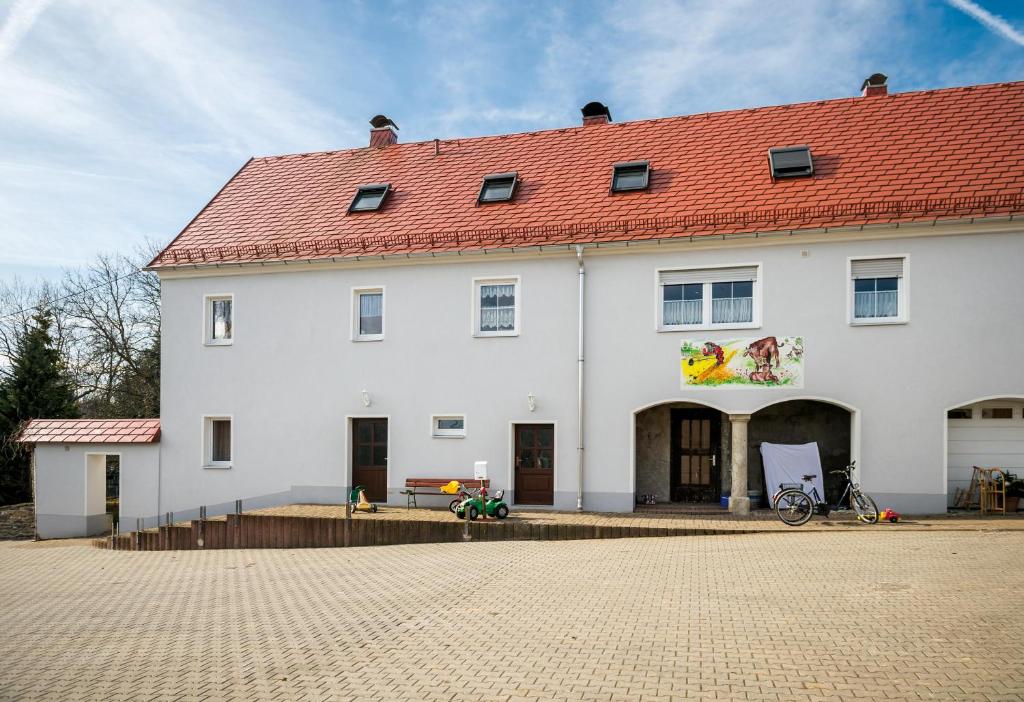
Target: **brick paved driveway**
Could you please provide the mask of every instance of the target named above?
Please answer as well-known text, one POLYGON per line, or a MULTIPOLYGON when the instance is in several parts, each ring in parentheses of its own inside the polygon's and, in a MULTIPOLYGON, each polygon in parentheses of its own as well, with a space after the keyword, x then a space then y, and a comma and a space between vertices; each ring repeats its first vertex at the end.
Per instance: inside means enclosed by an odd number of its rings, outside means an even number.
POLYGON ((340 550, 117 553, 64 544, 0 543, 0 699, 327 699, 506 700, 526 699, 655 700, 691 697, 745 699, 1024 699, 1024 532, 915 533, 882 530, 564 542, 519 542, 409 546, 340 550))

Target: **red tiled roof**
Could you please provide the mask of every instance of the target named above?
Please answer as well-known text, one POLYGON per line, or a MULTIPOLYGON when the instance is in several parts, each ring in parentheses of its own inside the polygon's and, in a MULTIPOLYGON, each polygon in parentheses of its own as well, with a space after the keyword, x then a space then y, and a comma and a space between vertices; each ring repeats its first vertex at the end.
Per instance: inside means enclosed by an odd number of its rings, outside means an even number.
POLYGON ((23 443, 152 443, 159 440, 160 432, 160 419, 33 419, 26 424, 18 440, 23 443))
POLYGON ((434 142, 251 159, 152 264, 165 265, 303 259, 639 239, 915 221, 1024 212, 1024 82, 855 98, 441 142, 436 156, 434 142), (816 165, 813 177, 771 181, 766 158, 769 147, 810 144, 816 165), (609 194, 613 163, 643 159, 652 162, 651 186, 647 191, 609 194), (518 171, 520 182, 513 202, 477 206, 476 199, 484 174, 518 171), (357 185, 389 182, 393 189, 380 212, 347 213, 357 185))

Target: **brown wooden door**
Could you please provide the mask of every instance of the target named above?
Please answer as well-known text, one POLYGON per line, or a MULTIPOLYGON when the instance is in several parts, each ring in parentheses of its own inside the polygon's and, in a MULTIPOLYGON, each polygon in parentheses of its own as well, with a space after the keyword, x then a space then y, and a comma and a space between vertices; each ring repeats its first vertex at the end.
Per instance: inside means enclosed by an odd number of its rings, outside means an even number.
POLYGON ((514 499, 516 504, 526 504, 549 505, 553 504, 554 448, 554 426, 550 424, 516 424, 515 429, 515 488, 514 499))
POLYGON ((361 485, 365 488, 367 497, 372 501, 383 502, 387 500, 387 475, 388 429, 387 418, 354 418, 352 422, 353 436, 353 445, 352 467, 353 486, 361 485))
POLYGON ((720 499, 721 488, 719 467, 720 459, 720 443, 721 415, 718 411, 706 409, 672 409, 671 414, 672 427, 670 464, 671 500, 682 502, 716 502, 720 499))

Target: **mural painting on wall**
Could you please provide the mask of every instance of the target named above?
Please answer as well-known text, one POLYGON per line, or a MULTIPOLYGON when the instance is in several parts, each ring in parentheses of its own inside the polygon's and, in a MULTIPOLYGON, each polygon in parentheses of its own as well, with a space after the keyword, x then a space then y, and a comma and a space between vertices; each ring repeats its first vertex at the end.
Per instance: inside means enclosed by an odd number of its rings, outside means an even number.
POLYGON ((694 387, 744 386, 759 387, 781 387, 802 388, 804 381, 804 348, 803 337, 779 337, 770 336, 756 339, 738 339, 716 342, 709 341, 699 342, 684 340, 681 344, 681 383, 683 388, 694 387))

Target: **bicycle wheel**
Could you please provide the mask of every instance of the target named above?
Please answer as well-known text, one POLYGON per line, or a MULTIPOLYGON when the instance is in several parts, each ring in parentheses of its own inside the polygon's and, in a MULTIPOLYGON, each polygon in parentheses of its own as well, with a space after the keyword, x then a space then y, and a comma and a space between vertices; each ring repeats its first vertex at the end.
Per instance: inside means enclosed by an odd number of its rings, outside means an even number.
POLYGON ((775 511, 780 520, 790 526, 799 526, 808 522, 813 514, 813 502, 810 496, 799 489, 789 489, 780 493, 775 503, 775 511))
POLYGON ((861 520, 869 524, 876 524, 880 515, 876 504, 871 497, 858 491, 853 494, 854 507, 861 520))

